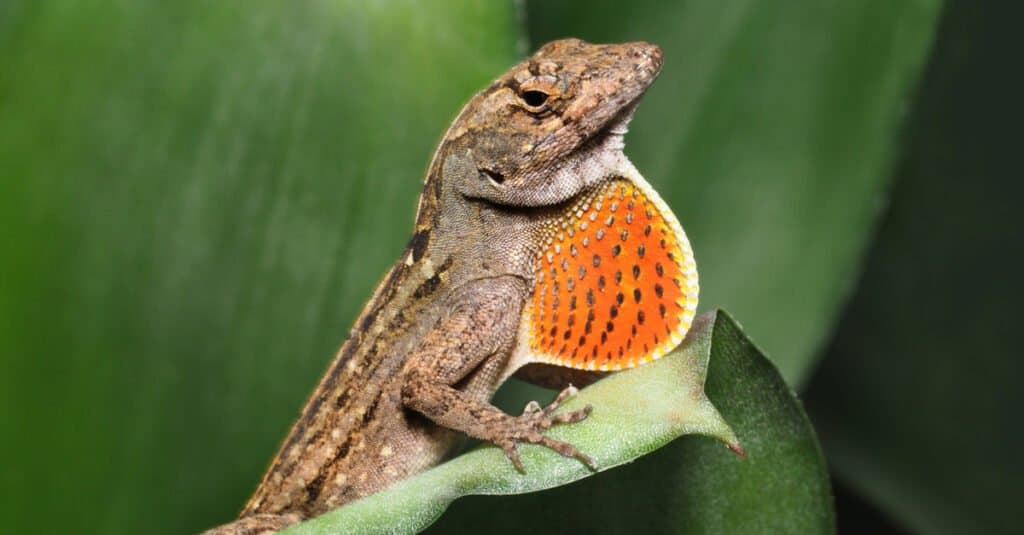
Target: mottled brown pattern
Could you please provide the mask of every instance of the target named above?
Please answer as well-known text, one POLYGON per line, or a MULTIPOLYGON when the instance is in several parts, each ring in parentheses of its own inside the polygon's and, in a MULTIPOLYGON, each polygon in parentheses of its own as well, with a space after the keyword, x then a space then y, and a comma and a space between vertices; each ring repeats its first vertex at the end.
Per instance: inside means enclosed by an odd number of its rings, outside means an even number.
MULTIPOLYGON (((488 403, 494 392, 522 363, 512 361, 523 308, 533 286, 533 267, 543 226, 556 219, 571 201, 629 163, 622 154, 622 137, 635 105, 661 68, 661 50, 647 43, 596 45, 570 39, 549 43, 476 95, 456 118, 441 143, 430 165, 410 245, 372 296, 238 520, 210 533, 257 533, 276 530, 374 492, 433 465, 450 453, 462 433, 502 446, 512 462, 522 470, 515 445, 520 442, 539 443, 592 465, 592 461, 569 444, 546 438, 540 433, 551 425, 584 420, 590 409, 554 415, 553 411, 573 390, 565 389, 548 408, 532 403, 521 416, 508 415, 488 403)), ((534 366, 523 376, 547 384, 564 385, 567 379, 589 380, 584 373, 545 376, 543 367, 534 366)))

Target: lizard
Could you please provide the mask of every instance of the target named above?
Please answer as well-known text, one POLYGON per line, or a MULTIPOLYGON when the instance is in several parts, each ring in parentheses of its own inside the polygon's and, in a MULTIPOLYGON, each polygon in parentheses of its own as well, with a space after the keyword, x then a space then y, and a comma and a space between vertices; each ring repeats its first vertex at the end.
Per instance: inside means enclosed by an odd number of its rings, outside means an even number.
POLYGON ((406 249, 375 290, 237 521, 208 531, 217 534, 263 533, 278 530, 375 492, 441 462, 466 435, 500 446, 517 471, 524 471, 516 444, 537 443, 596 468, 595 461, 572 445, 543 435, 550 426, 584 421, 593 408, 555 412, 563 401, 606 372, 631 367, 666 354, 684 338, 696 311, 698 283, 691 247, 675 216, 624 154, 624 137, 639 100, 662 70, 662 49, 650 43, 592 44, 574 38, 549 42, 473 97, 459 113, 442 139, 429 166, 418 205, 414 231, 406 249), (520 416, 509 415, 488 402, 500 385, 512 375, 562 391, 546 408, 532 401, 520 416))

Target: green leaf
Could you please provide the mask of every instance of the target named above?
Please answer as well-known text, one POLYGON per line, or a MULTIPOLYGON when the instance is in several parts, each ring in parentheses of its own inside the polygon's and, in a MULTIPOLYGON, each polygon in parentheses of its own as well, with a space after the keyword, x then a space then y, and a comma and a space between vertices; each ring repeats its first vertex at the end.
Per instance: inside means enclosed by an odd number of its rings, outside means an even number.
MULTIPOLYGON (((326 2, 119 2, 112 0, 37 2, 0 2, 0 239, 4 260, 0 265, 0 428, 13 431, 0 448, 16 469, 0 471, 0 514, 10 532, 112 532, 189 533, 228 519, 239 508, 377 280, 407 239, 422 174, 437 139, 464 100, 517 59, 518 18, 512 3, 326 2)), ((851 236, 832 220, 849 213, 837 199, 870 197, 879 182, 848 182, 867 168, 885 168, 882 147, 924 41, 924 22, 934 3, 833 3, 799 7, 699 2, 660 5, 644 2, 601 16, 601 6, 540 5, 530 20, 592 39, 643 38, 666 45, 669 63, 640 112, 627 150, 676 209, 696 244, 707 304, 729 303, 758 327, 754 330, 781 356, 787 375, 797 377, 828 316, 802 313, 821 300, 840 300, 833 263, 805 250, 818 243, 844 253, 851 236), (818 188, 777 187, 776 179, 795 173, 818 188), (799 269, 818 265, 832 286, 799 269), (823 294, 779 293, 802 288, 805 282, 823 294), (801 240, 775 240, 792 229, 801 240)), ((644 468, 659 475, 676 457, 667 460, 644 468)), ((857 221, 846 220, 856 243, 857 221)))
POLYGON ((226 521, 239 510, 372 289, 408 239, 423 174, 436 143, 462 103, 517 59, 518 28, 512 2, 364 2, 350 1, 136 2, 86 0, 71 2, 0 2, 0 315, 0 425, 7 433, 0 452, 14 467, 0 471, 0 512, 6 533, 188 533, 226 521))
POLYGON ((627 5, 613 0, 528 1, 528 21, 533 44, 568 35, 598 42, 646 40, 663 46, 666 61, 661 75, 641 103, 626 140, 626 152, 675 211, 693 243, 701 277, 703 309, 723 307, 744 318, 749 333, 774 357, 784 376, 793 384, 801 383, 828 334, 857 272, 890 171, 895 133, 932 38, 940 0, 812 0, 801 2, 692 0, 682 1, 636 0, 627 5))
MULTIPOLYGON (((812 430, 795 397, 772 366, 745 337, 733 320, 722 312, 699 317, 685 343, 673 353, 653 363, 613 375, 581 391, 566 409, 590 403, 595 409, 586 422, 554 428, 549 435, 572 443, 595 458, 602 472, 585 483, 519 498, 479 498, 443 517, 437 531, 521 533, 523 529, 580 532, 665 531, 669 526, 707 533, 829 533, 833 525, 831 498, 823 461, 812 430), (701 391, 709 369, 707 389, 728 419, 734 422, 747 456, 746 460, 702 437, 677 442, 678 446, 662 450, 679 462, 669 473, 650 473, 651 463, 638 463, 606 473, 685 434, 707 435, 735 445, 737 438, 701 391), (682 489, 670 496, 673 509, 648 516, 636 516, 651 504, 645 497, 667 489, 682 489), (630 525, 639 517, 647 525, 630 525), (616 514, 626 507, 632 515, 616 514)), ((411 533, 424 529, 458 497, 482 494, 519 494, 559 486, 594 475, 580 463, 538 446, 521 446, 526 474, 517 473, 499 449, 489 446, 471 452, 381 492, 291 528, 290 534, 347 533, 411 533)))
POLYGON ((1008 46, 1007 36, 1018 35, 1021 3, 994 4, 965 1, 951 3, 943 18, 938 41, 909 124, 906 153, 879 236, 868 257, 864 277, 822 365, 808 386, 807 404, 837 476, 899 524, 918 534, 1016 533, 1020 531, 1020 484, 1024 479, 1024 428, 1020 425, 1024 391, 1021 385, 1021 298, 1024 294, 1021 200, 1024 196, 1020 159, 1020 122, 1007 110, 1019 108, 1022 83, 1005 68, 1019 61, 1019 47, 1008 46))

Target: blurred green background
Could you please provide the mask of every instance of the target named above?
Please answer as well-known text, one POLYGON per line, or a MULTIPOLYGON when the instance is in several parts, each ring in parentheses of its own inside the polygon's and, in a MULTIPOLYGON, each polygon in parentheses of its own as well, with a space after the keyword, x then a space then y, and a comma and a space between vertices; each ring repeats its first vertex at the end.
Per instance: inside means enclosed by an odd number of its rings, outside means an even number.
POLYGON ((1024 405, 1013 338, 1021 271, 1018 202, 1021 197, 1019 87, 1018 3, 968 0, 763 1, 745 0, 481 2, 343 1, 156 2, 0 0, 0 408, 4 469, 0 471, 0 510, 8 532, 182 533, 224 522, 240 507, 373 287, 407 240, 423 171, 443 130, 467 98, 523 55, 553 37, 577 36, 592 41, 649 40, 665 48, 665 70, 641 105, 627 140, 627 153, 674 209, 694 244, 702 275, 702 310, 729 309, 804 397, 833 470, 840 531, 947 533, 1014 531, 1015 481, 1024 480, 1018 412, 1024 405))

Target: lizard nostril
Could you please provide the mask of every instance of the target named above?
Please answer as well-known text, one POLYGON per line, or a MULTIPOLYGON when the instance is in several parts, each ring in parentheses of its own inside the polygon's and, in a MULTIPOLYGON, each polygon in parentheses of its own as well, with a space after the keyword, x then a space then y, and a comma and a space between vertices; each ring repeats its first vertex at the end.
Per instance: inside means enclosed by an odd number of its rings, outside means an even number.
POLYGON ((637 59, 643 61, 643 65, 646 67, 650 66, 657 70, 661 67, 663 60, 663 52, 659 46, 647 43, 636 43, 632 51, 632 56, 637 59))

